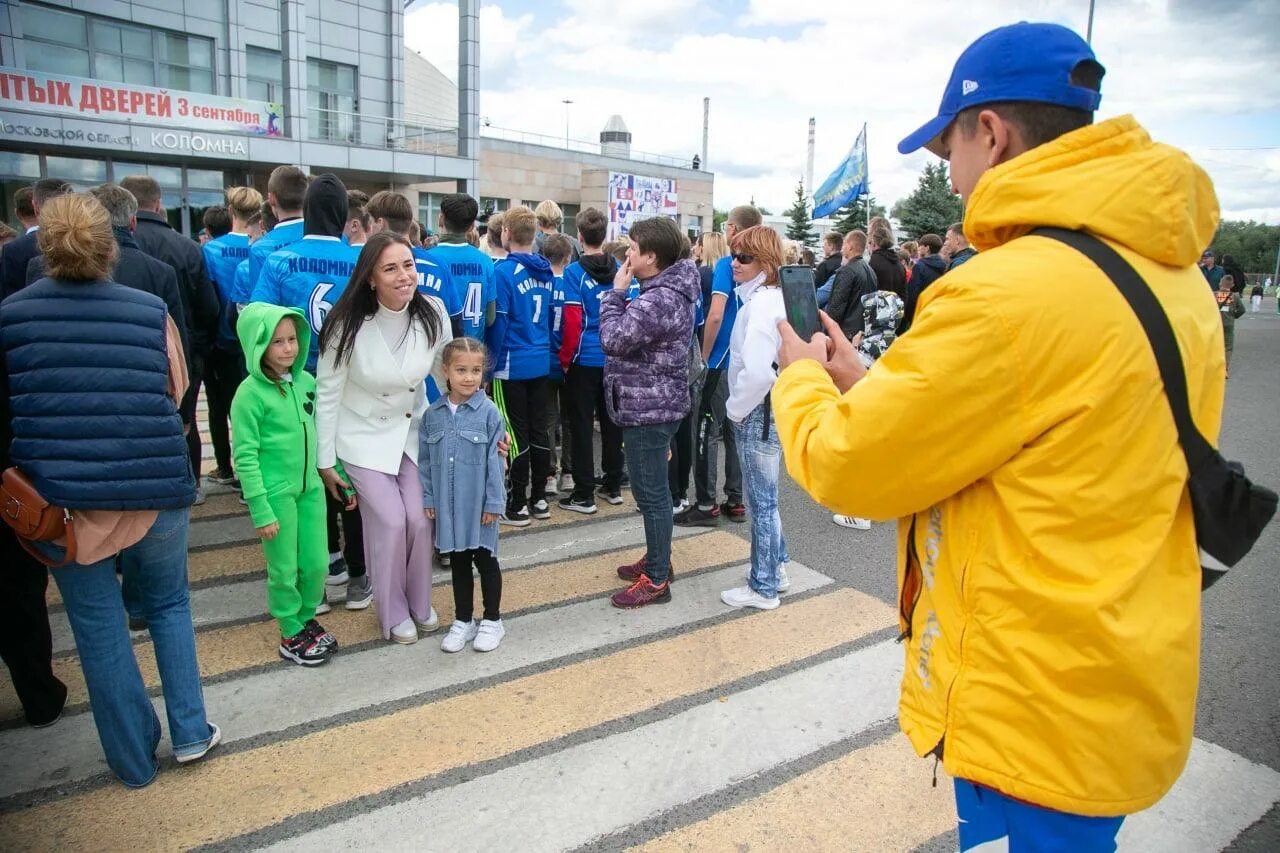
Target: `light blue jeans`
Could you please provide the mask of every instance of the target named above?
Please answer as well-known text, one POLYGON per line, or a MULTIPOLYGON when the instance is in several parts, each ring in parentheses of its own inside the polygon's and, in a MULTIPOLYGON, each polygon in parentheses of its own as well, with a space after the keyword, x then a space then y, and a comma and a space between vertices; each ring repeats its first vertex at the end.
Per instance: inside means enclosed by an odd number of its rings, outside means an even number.
MULTIPOLYGON (((128 630, 113 555, 90 565, 72 564, 52 569, 74 634, 95 723, 108 765, 124 784, 138 788, 152 781, 159 767, 154 753, 161 737, 161 727, 140 673, 128 630)), ((189 601, 187 571, 188 508, 162 511, 143 539, 120 553, 122 572, 149 627, 164 697, 174 755, 198 753, 213 736, 205 712, 189 601)), ((62 558, 61 547, 42 546, 51 557, 62 558)))
POLYGON ((782 452, 767 399, 749 414, 744 421, 733 425, 743 474, 744 497, 751 523, 751 571, 749 579, 750 588, 766 598, 774 598, 778 595, 779 566, 790 560, 783 535, 778 502, 778 485, 782 452))

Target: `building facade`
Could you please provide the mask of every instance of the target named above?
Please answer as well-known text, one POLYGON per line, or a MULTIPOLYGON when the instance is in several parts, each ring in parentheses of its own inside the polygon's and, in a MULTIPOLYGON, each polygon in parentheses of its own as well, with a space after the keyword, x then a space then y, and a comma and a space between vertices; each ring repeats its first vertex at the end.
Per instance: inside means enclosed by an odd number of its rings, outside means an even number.
MULTIPOLYGON (((11 216, 13 190, 42 177, 63 177, 79 188, 144 172, 159 180, 172 224, 189 235, 199 230, 204 207, 221 202, 223 188, 246 183, 264 190, 271 168, 286 163, 337 174, 349 187, 371 191, 421 184, 473 187, 478 173, 473 141, 460 132, 457 88, 452 111, 433 101, 431 108, 444 115, 405 114, 404 1, 395 0, 5 0, 0 9, 0 203, 11 216)), ((476 0, 462 0, 460 36, 465 61, 474 59, 476 0)))

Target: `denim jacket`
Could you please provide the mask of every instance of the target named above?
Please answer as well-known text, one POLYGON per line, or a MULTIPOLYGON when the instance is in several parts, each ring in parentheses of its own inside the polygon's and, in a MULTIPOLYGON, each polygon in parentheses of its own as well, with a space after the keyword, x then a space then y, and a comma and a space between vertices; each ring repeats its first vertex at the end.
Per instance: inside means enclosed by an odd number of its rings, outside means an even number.
POLYGON ((481 390, 459 405, 455 414, 450 412, 447 396, 443 396, 430 405, 421 422, 419 440, 419 474, 423 489, 423 507, 437 511, 434 524, 436 548, 442 553, 483 548, 497 555, 498 523, 481 526, 481 515, 486 512, 500 514, 505 510, 504 466, 497 445, 506 429, 498 409, 481 390))

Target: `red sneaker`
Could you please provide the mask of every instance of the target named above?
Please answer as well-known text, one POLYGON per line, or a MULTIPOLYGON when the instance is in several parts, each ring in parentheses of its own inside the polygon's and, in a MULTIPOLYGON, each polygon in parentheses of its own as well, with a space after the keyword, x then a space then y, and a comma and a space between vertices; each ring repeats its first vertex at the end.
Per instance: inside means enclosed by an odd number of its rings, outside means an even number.
MULTIPOLYGON (((642 556, 636 563, 617 567, 617 573, 619 578, 632 584, 645 574, 646 558, 642 556)), ((668 582, 674 581, 674 567, 669 568, 668 582)))
POLYGON ((727 517, 731 522, 740 523, 745 523, 747 511, 744 504, 740 503, 732 503, 726 502, 720 506, 722 516, 727 517))
POLYGON ((611 596, 611 602, 614 607, 625 609, 634 609, 653 604, 667 603, 671 602, 670 583, 666 582, 659 586, 655 586, 643 572, 636 581, 630 587, 611 596))

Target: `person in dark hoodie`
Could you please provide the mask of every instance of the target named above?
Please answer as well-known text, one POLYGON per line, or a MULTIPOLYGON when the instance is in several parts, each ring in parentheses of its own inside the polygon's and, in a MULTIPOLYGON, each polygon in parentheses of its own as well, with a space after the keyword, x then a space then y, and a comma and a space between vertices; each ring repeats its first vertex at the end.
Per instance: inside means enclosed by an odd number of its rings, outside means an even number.
MULTIPOLYGON (((315 376, 318 361, 320 333, 325 319, 347 286, 361 250, 340 241, 348 220, 348 197, 346 188, 336 176, 327 173, 314 178, 307 187, 303 201, 303 237, 285 248, 273 252, 267 257, 253 292, 253 301, 299 309, 306 318, 312 330, 305 370, 315 376)), ((338 563, 339 521, 345 538, 346 608, 354 610, 367 608, 373 599, 373 588, 367 575, 361 516, 357 510, 348 509, 331 488, 328 492, 327 505, 331 569, 338 563)), ((338 573, 329 577, 330 586, 342 576, 338 573)))
POLYGON ((700 289, 700 275, 692 260, 684 257, 685 239, 675 222, 662 216, 639 221, 630 229, 630 246, 625 263, 618 269, 613 288, 603 296, 600 312, 600 342, 607 358, 604 377, 606 406, 612 418, 622 429, 632 491, 644 519, 647 552, 637 563, 618 568, 618 575, 632 585, 610 597, 614 607, 629 609, 670 601, 672 509, 668 475, 668 454, 672 439, 691 407, 689 368, 691 340, 700 289), (640 294, 628 303, 626 295, 634 277, 640 281, 640 294))
POLYGON ((920 294, 933 282, 942 276, 948 269, 947 263, 940 253, 943 242, 937 234, 925 234, 919 239, 918 243, 923 253, 918 261, 914 264, 908 287, 908 294, 905 301, 904 316, 897 334, 901 335, 911 327, 920 294))
POLYGON ((906 283, 906 275, 894 245, 892 231, 887 220, 882 217, 873 217, 869 223, 868 242, 873 248, 868 262, 877 279, 877 289, 894 293, 904 300, 907 296, 906 283))
POLYGON ((870 265, 862 257, 867 241, 867 234, 856 229, 845 235, 842 245, 842 258, 846 261, 835 274, 829 302, 826 307, 826 312, 841 328, 846 338, 851 339, 864 329, 862 306, 863 298, 876 292, 878 288, 876 276, 870 265))
POLYGON ((570 494, 559 501, 560 508, 584 514, 595 514, 595 464, 593 456, 593 421, 599 420, 604 481, 602 493, 609 503, 621 502, 621 484, 624 462, 621 430, 612 419, 605 403, 604 391, 605 353, 601 346, 600 311, 603 297, 613 286, 618 267, 617 261, 603 250, 608 224, 607 216, 597 208, 582 209, 576 218, 578 236, 583 249, 579 259, 566 268, 564 280, 566 302, 577 302, 582 306, 573 312, 567 304, 563 320, 563 335, 559 358, 565 369, 571 424, 571 465, 573 487, 570 494))
POLYGON ((970 244, 964 232, 963 222, 957 222, 948 227, 944 247, 946 255, 949 260, 948 269, 952 269, 963 264, 978 253, 970 244))
POLYGON ((550 519, 550 508, 544 496, 551 470, 551 454, 545 414, 549 397, 550 349, 554 274, 546 257, 532 253, 537 224, 535 214, 526 206, 517 206, 505 212, 502 222, 502 244, 509 254, 493 268, 496 288, 495 319, 486 332, 486 343, 494 357, 492 394, 506 421, 512 439, 510 477, 511 489, 501 524, 526 528, 531 518, 550 519))

